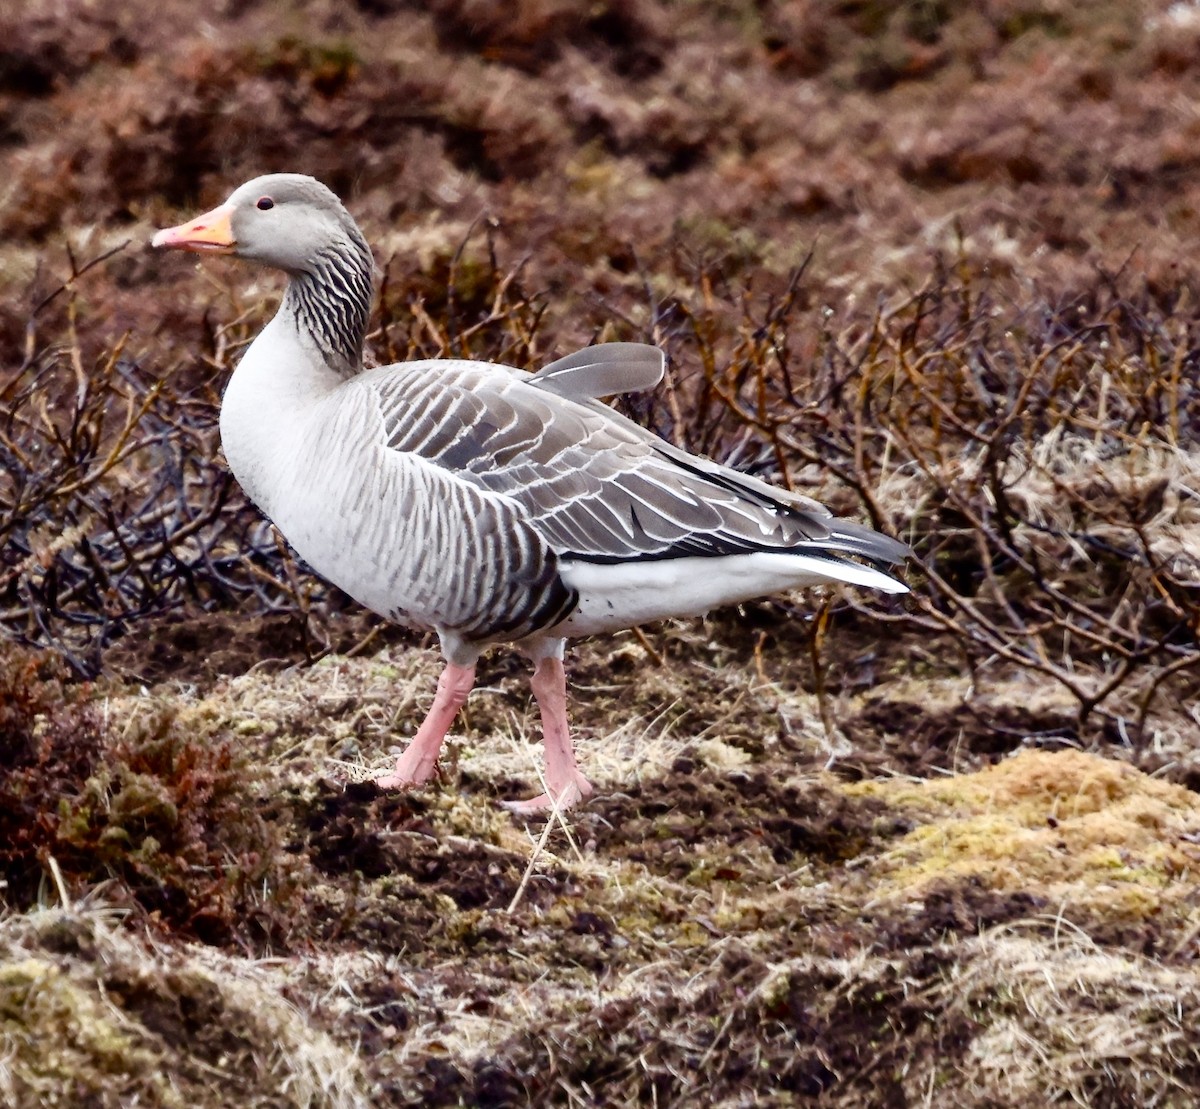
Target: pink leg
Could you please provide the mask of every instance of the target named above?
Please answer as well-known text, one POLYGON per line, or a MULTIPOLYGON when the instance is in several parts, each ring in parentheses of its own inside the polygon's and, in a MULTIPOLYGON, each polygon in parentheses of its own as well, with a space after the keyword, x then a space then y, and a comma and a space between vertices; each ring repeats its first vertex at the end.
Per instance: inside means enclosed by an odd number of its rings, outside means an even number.
POLYGON ((530 685, 541 711, 545 752, 545 777, 549 792, 526 801, 504 803, 513 812, 534 813, 556 807, 561 811, 570 807, 593 792, 593 787, 578 769, 569 732, 566 708, 566 680, 562 661, 554 656, 538 660, 530 685))
POLYGON ((392 774, 375 779, 375 784, 382 788, 398 788, 424 783, 434 775, 440 750, 449 729, 475 682, 475 665, 463 667, 448 662, 439 679, 433 705, 410 745, 398 759, 392 774))

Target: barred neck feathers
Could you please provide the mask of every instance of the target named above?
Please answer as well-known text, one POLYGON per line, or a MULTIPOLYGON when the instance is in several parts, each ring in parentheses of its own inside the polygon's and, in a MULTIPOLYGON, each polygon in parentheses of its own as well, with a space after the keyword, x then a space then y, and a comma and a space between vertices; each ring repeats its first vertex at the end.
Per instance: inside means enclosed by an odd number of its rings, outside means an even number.
POLYGON ((369 249, 360 234, 354 240, 331 243, 317 251, 303 271, 292 273, 281 311, 289 313, 298 328, 308 336, 324 358, 329 367, 342 377, 351 377, 362 370, 362 353, 371 304, 373 264, 369 249))

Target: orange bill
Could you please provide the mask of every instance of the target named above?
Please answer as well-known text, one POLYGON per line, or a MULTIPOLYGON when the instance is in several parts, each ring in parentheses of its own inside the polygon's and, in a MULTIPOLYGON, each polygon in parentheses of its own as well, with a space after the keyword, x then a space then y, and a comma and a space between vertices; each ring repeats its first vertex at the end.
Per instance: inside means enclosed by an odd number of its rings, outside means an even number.
POLYGON ((228 205, 222 205, 177 227, 160 230, 154 235, 151 245, 156 248, 188 250, 198 252, 210 252, 229 253, 235 248, 236 242, 231 226, 232 208, 228 205))

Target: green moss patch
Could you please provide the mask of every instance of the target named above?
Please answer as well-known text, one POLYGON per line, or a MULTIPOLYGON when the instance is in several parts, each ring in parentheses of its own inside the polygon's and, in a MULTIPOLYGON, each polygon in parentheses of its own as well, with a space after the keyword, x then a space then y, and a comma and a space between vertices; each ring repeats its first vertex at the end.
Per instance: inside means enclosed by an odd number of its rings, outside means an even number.
POLYGON ((0 921, 0 1047, 5 1063, 0 1072, 0 1091, 11 1105, 93 1105, 107 1109, 136 1104, 173 1109, 211 1105, 348 1107, 361 1104, 358 1065, 351 1051, 332 1042, 265 977, 206 948, 162 947, 133 937, 108 913, 48 910, 0 921))
POLYGON ((1138 919, 1187 916, 1197 912, 1197 872, 1200 867, 1200 798, 1186 788, 1155 779, 1118 760, 1068 750, 1055 752, 1025 751, 978 773, 928 780, 884 779, 843 786, 849 796, 883 801, 890 809, 912 815, 916 827, 869 864, 881 900, 916 901, 934 884, 970 879, 997 891, 1035 890, 1051 906, 1071 914, 1138 919))

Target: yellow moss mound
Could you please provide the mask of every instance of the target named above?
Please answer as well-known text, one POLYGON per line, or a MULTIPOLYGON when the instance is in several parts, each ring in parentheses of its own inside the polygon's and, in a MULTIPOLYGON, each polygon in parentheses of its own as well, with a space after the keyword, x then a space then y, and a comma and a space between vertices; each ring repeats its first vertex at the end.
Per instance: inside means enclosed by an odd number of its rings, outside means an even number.
POLYGON ((1141 917, 1169 910, 1187 910, 1195 899, 1200 863, 1200 799, 1187 789, 1153 779, 1122 762, 1073 751, 1027 751, 981 772, 932 781, 892 780, 865 782, 843 787, 852 795, 874 797, 912 813, 918 824, 896 847, 870 864, 882 898, 917 898, 930 882, 974 878, 997 890, 1024 890, 1046 898, 1053 905, 1084 907, 1103 906, 1116 913, 1141 917))
POLYGON ((361 1066, 352 1046, 339 1044, 313 1023, 310 1013, 285 996, 279 980, 248 962, 199 945, 177 944, 169 948, 118 926, 115 917, 101 909, 41 910, 0 919, 0 1106, 91 1106, 106 1109, 136 1105, 168 1109, 209 1106, 277 1106, 281 1109, 353 1109, 366 1104, 361 1066))

